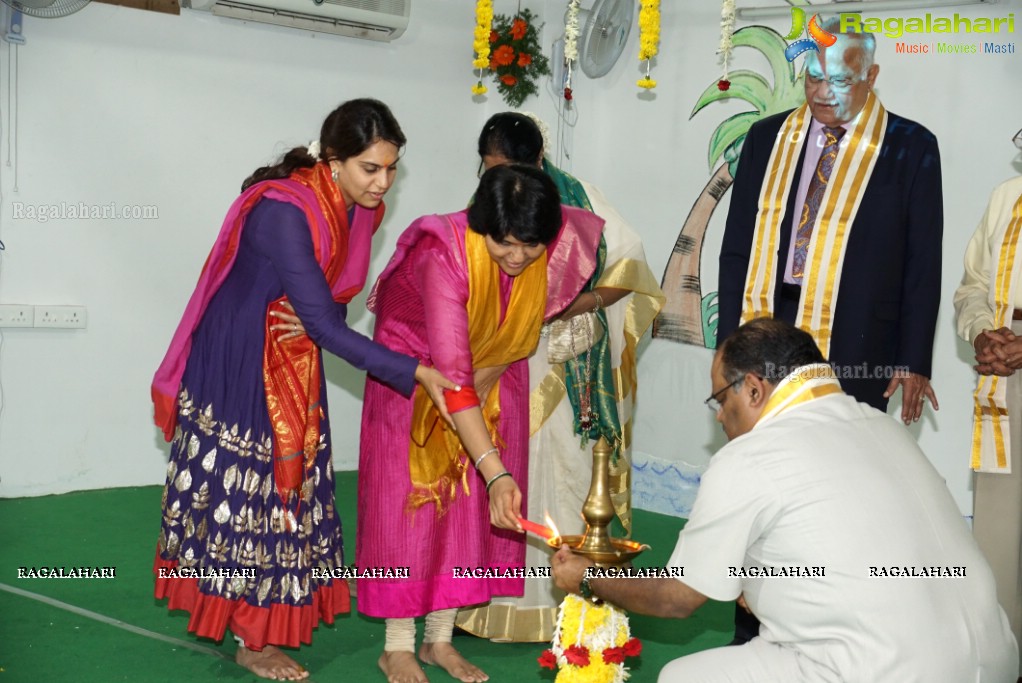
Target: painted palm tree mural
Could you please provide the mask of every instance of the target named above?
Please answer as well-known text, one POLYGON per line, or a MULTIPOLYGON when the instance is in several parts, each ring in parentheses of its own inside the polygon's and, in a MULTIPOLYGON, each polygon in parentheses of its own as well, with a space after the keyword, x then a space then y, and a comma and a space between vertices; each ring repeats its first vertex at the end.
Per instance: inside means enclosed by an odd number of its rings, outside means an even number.
POLYGON ((731 38, 735 47, 751 47, 763 53, 772 68, 772 84, 759 73, 749 70, 731 71, 729 90, 720 91, 716 80, 708 86, 697 101, 690 119, 712 103, 736 99, 749 102, 755 109, 730 116, 717 127, 710 139, 708 155, 709 168, 722 160, 692 207, 680 232, 665 270, 661 286, 668 299, 653 327, 653 336, 711 348, 715 346, 717 295, 715 291, 703 295, 700 277, 701 254, 707 228, 713 212, 734 180, 742 144, 751 125, 759 119, 797 107, 804 101, 803 73, 796 73, 795 66, 785 58, 784 51, 787 45, 783 37, 772 29, 762 26, 749 26, 736 31, 731 38))

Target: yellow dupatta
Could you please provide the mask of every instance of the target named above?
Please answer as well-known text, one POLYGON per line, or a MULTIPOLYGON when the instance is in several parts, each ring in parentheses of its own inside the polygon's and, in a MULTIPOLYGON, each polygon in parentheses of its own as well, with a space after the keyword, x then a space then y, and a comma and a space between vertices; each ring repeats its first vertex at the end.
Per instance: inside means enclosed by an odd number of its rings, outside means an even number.
MULTIPOLYGON (((971 457, 971 468, 979 472, 1010 473, 1012 466, 1009 455, 1010 436, 1006 397, 1005 379, 996 375, 980 375, 974 395, 973 443, 971 457)), ((1002 238, 997 261, 997 269, 992 278, 991 285, 994 314, 994 329, 1009 326, 1012 318, 1014 295, 1013 286, 1017 283, 1022 272, 1022 260, 1017 258, 1017 250, 1022 230, 1022 195, 1014 204, 1012 215, 1002 238)))
POLYGON ((825 363, 815 363, 799 367, 780 381, 768 399, 756 424, 765 422, 793 407, 828 395, 843 393, 832 366, 825 363))
MULTIPOLYGON (((545 310, 547 293, 547 263, 546 252, 514 279, 505 316, 501 320, 501 270, 486 250, 485 237, 468 228, 465 238, 469 293, 466 307, 473 369, 510 364, 531 354, 536 348, 545 310)), ((459 481, 465 494, 469 494, 467 478, 468 458, 456 433, 446 427, 425 390, 419 384, 415 391, 409 451, 409 464, 413 489, 406 502, 406 510, 413 511, 430 502, 436 503, 437 515, 442 515, 455 497, 459 481)), ((498 380, 480 407, 491 437, 499 447, 500 385, 498 380)))
MULTIPOLYGON (((870 92, 856 123, 849 130, 837 155, 810 241, 796 325, 813 336, 824 356, 828 358, 834 310, 836 306, 845 249, 862 198, 879 155, 887 126, 887 113, 877 97, 870 92)), ((777 268, 781 266, 777 253, 781 232, 791 226, 781 225, 798 168, 797 160, 811 123, 808 106, 804 104, 787 117, 776 139, 769 161, 759 200, 759 208, 742 309, 742 323, 764 316, 772 317, 777 268)))

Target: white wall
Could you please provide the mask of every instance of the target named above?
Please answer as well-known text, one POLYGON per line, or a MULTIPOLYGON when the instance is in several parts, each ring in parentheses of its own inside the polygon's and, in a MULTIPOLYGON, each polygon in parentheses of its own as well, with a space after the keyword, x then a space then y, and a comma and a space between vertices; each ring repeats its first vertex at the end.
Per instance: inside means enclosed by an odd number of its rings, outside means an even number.
MULTIPOLYGON (((475 138, 486 117, 505 108, 494 92, 482 103, 470 96, 472 5, 468 0, 417 0, 408 32, 395 43, 382 44, 225 20, 186 10, 179 17, 93 4, 70 18, 26 21, 27 45, 17 50, 17 127, 11 125, 11 51, 0 43, 0 191, 0 239, 7 245, 0 261, 0 303, 68 303, 88 306, 89 328, 83 331, 3 329, 0 350, 0 496, 34 495, 100 487, 162 483, 167 448, 152 422, 148 388, 223 215, 244 176, 283 150, 314 138, 324 115, 345 98, 372 95, 390 104, 410 141, 377 245, 371 278, 381 270, 401 229, 419 214, 461 208, 475 183, 475 138), (156 205, 159 220, 15 220, 12 204, 65 203, 156 205), (17 143, 17 193, 13 166, 6 166, 10 140, 17 143)), ((734 101, 688 117, 700 92, 717 78, 718 10, 715 3, 664 3, 662 52, 653 72, 660 85, 651 94, 638 90, 637 29, 615 70, 597 82, 579 76, 575 88, 578 123, 567 131, 571 156, 566 168, 597 184, 640 231, 653 272, 660 277, 690 206, 709 177, 705 148, 719 121, 748 107, 734 101)), ((913 428, 965 513, 971 508, 967 463, 972 375, 967 346, 955 340, 950 300, 961 270, 961 255, 993 185, 1017 172, 1009 139, 1022 123, 1022 55, 897 55, 891 39, 878 39, 879 93, 888 109, 929 126, 940 140, 945 180, 945 275, 933 380, 943 408, 913 428)), ((640 402, 636 424, 637 503, 683 514, 708 456, 723 442, 709 412, 692 399, 708 394, 709 351, 654 339, 640 359, 640 402)), ((336 466, 347 470, 356 467, 362 377, 334 358, 327 361, 336 466)), ((702 267, 704 293, 716 289, 716 256, 728 194, 710 226, 702 267)), ((559 33, 563 2, 530 3, 547 18, 546 45, 559 33)), ((1022 15, 1022 0, 1008 0, 982 12, 962 8, 967 16, 1022 15)), ((734 67, 768 72, 762 58, 738 49, 734 67)), ((552 121, 556 103, 547 94, 524 105, 552 121)), ((367 330, 371 321, 359 297, 351 308, 356 327, 367 330)), ((496 0, 496 12, 512 12, 517 2, 496 0)), ((759 22, 787 33, 788 21, 759 22)))
MULTIPOLYGON (((68 18, 46 20, 26 18, 27 44, 14 53, 0 42, 3 160, 8 159, 8 139, 17 146, 17 192, 13 167, 0 166, 0 238, 7 245, 0 262, 0 303, 77 303, 88 307, 88 329, 81 331, 1 329, 0 496, 16 496, 161 482, 167 450, 152 422, 148 388, 230 202, 247 174, 292 146, 317 138, 324 115, 347 98, 372 95, 390 104, 410 141, 377 243, 372 277, 381 270, 400 231, 419 214, 459 210, 476 185, 475 139, 486 117, 505 108, 494 97, 481 104, 473 101, 471 59, 472 5, 460 0, 416 2, 408 30, 398 42, 378 43, 229 20, 185 9, 179 17, 94 3, 68 18), (159 220, 14 220, 14 203, 155 205, 159 220), (6 75, 16 56, 17 98, 6 75), (17 127, 11 126, 7 102, 17 102, 17 127)), ((357 463, 358 423, 363 377, 332 358, 328 364, 337 467, 352 469, 357 463)), ((356 326, 370 329, 363 295, 351 306, 356 326)))

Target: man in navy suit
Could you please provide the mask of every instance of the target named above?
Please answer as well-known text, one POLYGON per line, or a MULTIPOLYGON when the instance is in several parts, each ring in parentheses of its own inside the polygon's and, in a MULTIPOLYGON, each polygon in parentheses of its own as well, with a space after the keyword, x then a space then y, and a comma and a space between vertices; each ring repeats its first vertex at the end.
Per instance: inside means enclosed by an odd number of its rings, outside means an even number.
POLYGON ((939 153, 934 135, 921 125, 885 111, 880 136, 856 135, 880 68, 873 61, 875 41, 871 34, 838 34, 835 44, 807 55, 805 85, 808 125, 800 129, 786 125, 800 110, 769 117, 752 125, 744 142, 720 254, 717 344, 742 322, 758 315, 774 315, 806 329, 825 347, 821 334, 829 337, 828 359, 835 367, 844 392, 885 412, 889 397, 902 385, 902 419, 907 423, 920 419, 925 396, 938 408, 930 382, 932 349, 940 296, 943 212, 939 153), (771 202, 779 206, 775 220, 763 229, 765 248, 776 245, 776 264, 758 291, 750 292, 758 226, 771 202), (826 268, 824 252, 819 275, 814 273, 813 253, 796 254, 798 243, 821 241, 820 224, 830 218, 833 235, 844 236, 843 249, 826 268), (840 152, 827 182, 830 198, 812 185, 835 129, 840 152), (775 146, 792 148, 791 169, 770 166, 775 146), (819 326, 805 310, 815 292, 817 308, 830 317, 819 326), (810 212, 809 190, 816 190, 818 209, 810 212), (854 159, 856 153, 868 155, 871 145, 876 147, 872 160, 854 159), (825 299, 828 280, 838 285, 829 300, 825 299), (841 206, 852 219, 842 224, 841 206), (809 213, 816 225, 801 225, 809 213), (842 177, 839 168, 844 160, 850 164, 842 177), (806 265, 799 269, 799 255, 806 265))
MULTIPOLYGON (((806 106, 767 118, 751 126, 742 149, 719 259, 717 346, 741 323, 762 315, 781 318, 810 332, 834 367, 844 392, 885 412, 889 398, 902 386, 902 420, 907 424, 920 418, 926 396, 937 410, 936 397, 929 381, 941 282, 942 196, 939 154, 935 135, 919 124, 885 111, 872 90, 880 67, 873 63, 875 40, 871 34, 841 34, 836 19, 822 25, 837 37, 833 45, 807 54, 805 81, 806 106)), ((737 643, 757 635, 758 622, 738 623, 737 643)))

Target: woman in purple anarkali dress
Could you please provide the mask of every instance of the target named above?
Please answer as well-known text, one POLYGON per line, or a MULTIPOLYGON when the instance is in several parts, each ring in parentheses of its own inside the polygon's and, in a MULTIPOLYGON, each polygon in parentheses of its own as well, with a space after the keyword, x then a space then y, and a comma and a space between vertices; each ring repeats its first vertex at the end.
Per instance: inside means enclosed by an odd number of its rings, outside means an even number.
POLYGON ((321 347, 368 372, 401 395, 411 395, 417 379, 430 385, 431 396, 453 385, 411 355, 394 352, 346 327, 346 303, 365 285, 373 234, 383 214, 382 197, 393 181, 397 156, 406 139, 386 106, 374 100, 353 100, 342 105, 325 120, 319 144, 290 151, 278 165, 260 169, 243 185, 243 193, 232 206, 152 388, 157 422, 172 444, 163 504, 163 519, 154 566, 157 598, 168 598, 168 608, 190 611, 189 631, 219 641, 229 628, 238 640, 237 663, 266 678, 296 680, 309 674, 276 646, 310 644, 313 627, 351 609, 347 582, 331 578, 331 571, 343 566, 341 527, 336 508, 321 347))

